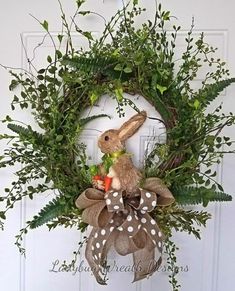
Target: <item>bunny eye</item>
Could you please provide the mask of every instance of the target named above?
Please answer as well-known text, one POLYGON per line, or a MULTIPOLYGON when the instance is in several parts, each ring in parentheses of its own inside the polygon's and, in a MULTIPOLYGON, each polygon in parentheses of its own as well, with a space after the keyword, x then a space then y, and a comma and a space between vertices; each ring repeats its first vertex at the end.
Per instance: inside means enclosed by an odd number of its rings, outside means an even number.
POLYGON ((104 138, 106 142, 107 141, 109 140, 109 136, 105 136, 104 138))

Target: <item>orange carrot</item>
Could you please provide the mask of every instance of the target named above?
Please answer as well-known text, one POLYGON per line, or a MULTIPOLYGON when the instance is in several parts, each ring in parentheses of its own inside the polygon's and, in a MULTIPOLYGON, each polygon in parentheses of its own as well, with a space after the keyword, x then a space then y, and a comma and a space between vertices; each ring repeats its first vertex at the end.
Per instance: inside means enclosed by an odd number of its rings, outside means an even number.
POLYGON ((113 179, 107 176, 105 176, 104 180, 105 188, 105 192, 109 191, 111 186, 112 180, 113 179))

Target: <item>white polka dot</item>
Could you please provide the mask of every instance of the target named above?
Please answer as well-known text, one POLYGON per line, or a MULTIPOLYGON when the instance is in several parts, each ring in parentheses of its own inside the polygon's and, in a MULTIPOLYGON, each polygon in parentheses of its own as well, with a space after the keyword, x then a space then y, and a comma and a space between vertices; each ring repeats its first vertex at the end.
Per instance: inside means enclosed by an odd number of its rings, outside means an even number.
POLYGON ((113 226, 111 227, 110 228, 110 232, 112 232, 114 228, 113 226))
POLYGON ((117 197, 118 196, 118 192, 114 192, 113 195, 113 197, 117 197))
POLYGON ((158 235, 160 237, 162 237, 162 234, 159 230, 158 235))
POLYGON ((110 223, 111 225, 114 221, 112 218, 110 221, 110 223))
POLYGON ((106 202, 107 205, 110 205, 111 204, 111 200, 109 199, 107 199, 106 202))
POLYGON ((147 205, 146 207, 145 205, 142 209, 142 210, 147 211, 148 209, 147 205))
POLYGON ((140 204, 143 204, 144 203, 144 199, 142 198, 141 197, 140 204))
POLYGON ((158 242, 159 249, 160 248, 162 247, 162 243, 160 242, 158 242))
POLYGON ((156 241, 154 240, 151 241, 155 244, 153 245, 156 245, 156 241))
POLYGON ((102 235, 105 235, 106 233, 105 229, 102 229, 101 232, 102 235))
POLYGON ((97 255, 94 255, 94 257, 97 261, 98 259, 97 255))
POLYGON ((137 221, 139 219, 137 215, 135 213, 135 217, 137 221))
POLYGON ((145 214, 147 212, 143 210, 139 211, 143 214, 145 214))
POLYGON ((131 200, 130 203, 133 203, 131 204, 135 203, 135 200, 131 200))
POLYGON ((147 229, 145 228, 142 229, 146 232, 147 232, 147 229))
POLYGON ((155 207, 157 203, 156 203, 155 199, 153 202, 152 200, 152 206, 155 207))
POLYGON ((154 225, 156 224, 156 221, 153 219, 151 219, 151 224, 154 225))
POLYGON ((114 207, 115 210, 119 209, 119 207, 120 206, 116 205, 114 207))
POLYGON ((127 216, 127 221, 131 221, 132 220, 132 216, 130 215, 127 216))
POLYGON ((108 198, 108 194, 105 194, 104 198, 106 198, 104 199, 108 198))
POLYGON ((92 244, 92 248, 91 246, 92 251, 94 251, 94 246, 92 244))
POLYGON ((144 225, 147 221, 146 218, 141 218, 141 221, 144 225))
POLYGON ((148 192, 145 193, 147 194, 145 194, 147 198, 150 198, 151 196, 152 195, 148 192))
POLYGON ((157 234, 156 233, 156 232, 153 228, 151 231, 152 236, 153 235, 157 234))
POLYGON ((106 240, 103 240, 102 242, 103 246, 106 242, 106 240))
POLYGON ((96 232, 94 236, 96 239, 98 237, 98 233, 96 232))
POLYGON ((97 242, 96 245, 97 248, 100 248, 100 243, 97 242))
POLYGON ((123 203, 123 198, 121 197, 119 201, 121 202, 119 203, 123 203))
POLYGON ((98 254, 99 258, 101 258, 101 253, 98 254))
POLYGON ((127 230, 129 231, 127 232, 133 232, 133 230, 134 230, 132 226, 129 226, 127 230))
POLYGON ((138 229, 142 228, 141 227, 140 223, 138 226, 138 229))
POLYGON ((119 231, 123 231, 123 227, 119 226, 118 229, 119 231))

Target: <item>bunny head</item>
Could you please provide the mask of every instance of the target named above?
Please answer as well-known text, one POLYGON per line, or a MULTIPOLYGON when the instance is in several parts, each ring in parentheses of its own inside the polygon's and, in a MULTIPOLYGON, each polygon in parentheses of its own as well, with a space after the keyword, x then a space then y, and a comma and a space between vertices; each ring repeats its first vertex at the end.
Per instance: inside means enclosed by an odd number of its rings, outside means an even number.
POLYGON ((102 153, 108 154, 113 153, 117 151, 123 150, 125 147, 125 141, 133 135, 135 134, 145 121, 147 116, 147 114, 145 111, 141 111, 141 112, 133 116, 120 127, 120 129, 111 129, 104 132, 100 137, 98 141, 98 145, 102 153))

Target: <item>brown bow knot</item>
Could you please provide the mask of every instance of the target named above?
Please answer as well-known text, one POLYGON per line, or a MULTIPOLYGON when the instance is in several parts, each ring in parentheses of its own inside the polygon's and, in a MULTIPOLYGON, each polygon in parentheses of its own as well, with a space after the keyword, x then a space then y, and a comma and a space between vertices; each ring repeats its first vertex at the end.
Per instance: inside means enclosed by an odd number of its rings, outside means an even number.
POLYGON ((163 235, 154 219, 148 214, 157 206, 157 200, 159 205, 168 205, 174 201, 172 194, 159 178, 147 178, 142 188, 137 189, 137 191, 131 195, 132 197, 127 196, 125 191, 118 191, 112 190, 105 193, 93 188, 88 188, 80 195, 76 201, 76 206, 81 209, 84 209, 82 216, 83 221, 94 227, 93 228, 87 242, 86 253, 86 258, 99 284, 106 284, 102 277, 102 267, 105 263, 109 249, 112 245, 118 253, 123 256, 132 253, 133 257, 134 265, 140 265, 139 269, 135 271, 134 281, 142 279, 156 271, 161 263, 161 259, 163 235), (158 258, 155 262, 155 247, 158 252, 158 258))

